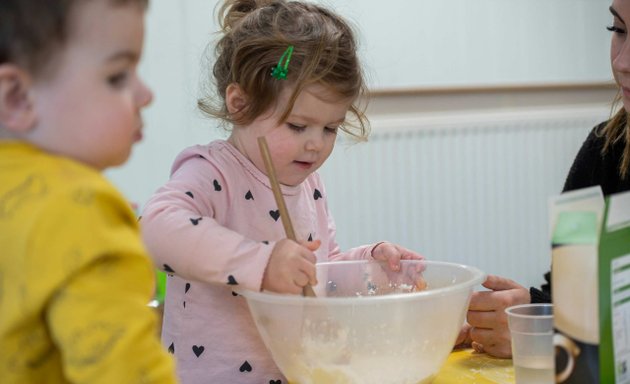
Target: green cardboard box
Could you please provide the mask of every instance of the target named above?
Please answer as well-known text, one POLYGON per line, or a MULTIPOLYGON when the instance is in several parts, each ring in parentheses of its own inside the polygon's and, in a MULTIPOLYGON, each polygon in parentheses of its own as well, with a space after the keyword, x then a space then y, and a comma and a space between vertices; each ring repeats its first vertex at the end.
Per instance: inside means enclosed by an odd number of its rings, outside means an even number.
POLYGON ((552 300, 554 304, 554 322, 556 330, 554 341, 556 348, 556 383, 630 383, 630 192, 616 194, 604 199, 600 187, 593 187, 566 193, 552 199, 550 206, 550 222, 552 250, 552 300))

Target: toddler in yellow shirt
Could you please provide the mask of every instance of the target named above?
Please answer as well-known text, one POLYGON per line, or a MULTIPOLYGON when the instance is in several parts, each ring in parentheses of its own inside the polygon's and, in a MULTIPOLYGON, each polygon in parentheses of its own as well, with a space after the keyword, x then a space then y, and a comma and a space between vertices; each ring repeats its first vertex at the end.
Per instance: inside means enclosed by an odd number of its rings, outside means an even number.
POLYGON ((142 51, 146 0, 1 0, 0 5, 0 383, 175 383, 173 361, 157 340, 156 316, 148 306, 154 287, 153 269, 141 240, 134 214, 124 198, 101 174, 102 170, 125 163, 134 143, 142 138, 141 109, 150 103, 153 94, 138 77, 137 67, 142 51))

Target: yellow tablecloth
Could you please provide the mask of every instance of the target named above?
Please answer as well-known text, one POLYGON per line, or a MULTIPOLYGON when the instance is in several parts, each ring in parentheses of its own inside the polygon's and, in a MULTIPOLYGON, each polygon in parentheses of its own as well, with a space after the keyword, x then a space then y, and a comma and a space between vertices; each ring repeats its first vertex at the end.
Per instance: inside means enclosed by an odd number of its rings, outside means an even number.
POLYGON ((452 352, 440 372, 434 380, 432 384, 452 384, 456 383, 477 384, 515 384, 514 371, 511 359, 499 359, 491 357, 485 354, 480 354, 475 352, 471 349, 467 349, 452 352))

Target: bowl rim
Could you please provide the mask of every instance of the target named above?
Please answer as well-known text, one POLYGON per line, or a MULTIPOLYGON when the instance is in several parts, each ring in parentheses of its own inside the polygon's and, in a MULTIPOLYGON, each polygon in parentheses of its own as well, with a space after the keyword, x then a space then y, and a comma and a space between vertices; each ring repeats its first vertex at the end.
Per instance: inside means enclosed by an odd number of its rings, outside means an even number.
MULTIPOLYGON (((426 297, 444 296, 463 289, 470 288, 482 283, 486 279, 486 274, 478 268, 458 263, 441 261, 425 260, 401 260, 401 263, 414 263, 420 261, 429 265, 437 265, 456 267, 462 268, 472 273, 471 280, 464 282, 460 282, 450 286, 424 291, 373 296, 361 296, 361 300, 356 300, 356 297, 306 297, 294 294, 283 294, 265 291, 259 292, 254 291, 244 288, 236 287, 232 290, 247 299, 251 298, 257 301, 269 303, 292 305, 347 305, 350 301, 356 305, 372 304, 381 301, 391 301, 395 298, 397 301, 416 300, 426 297)), ((330 261, 316 263, 319 265, 341 264, 387 263, 383 261, 361 259, 363 260, 356 260, 330 261)))

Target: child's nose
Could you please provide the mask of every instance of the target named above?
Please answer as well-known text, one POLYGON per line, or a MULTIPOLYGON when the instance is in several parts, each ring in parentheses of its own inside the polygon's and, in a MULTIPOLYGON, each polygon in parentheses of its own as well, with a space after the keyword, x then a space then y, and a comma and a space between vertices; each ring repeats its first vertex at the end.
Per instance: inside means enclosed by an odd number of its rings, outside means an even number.
POLYGON ((138 77, 138 82, 135 96, 136 100, 136 104, 141 108, 145 107, 151 103, 154 97, 152 90, 138 77))
POLYGON ((306 148, 307 150, 318 151, 322 149, 323 145, 323 136, 317 133, 313 134, 309 135, 308 139, 307 137, 306 148))

